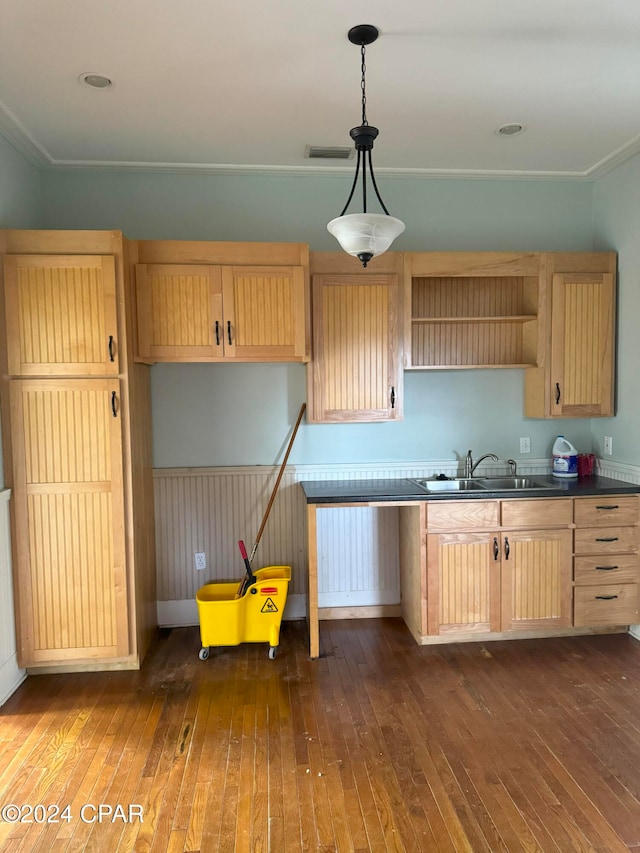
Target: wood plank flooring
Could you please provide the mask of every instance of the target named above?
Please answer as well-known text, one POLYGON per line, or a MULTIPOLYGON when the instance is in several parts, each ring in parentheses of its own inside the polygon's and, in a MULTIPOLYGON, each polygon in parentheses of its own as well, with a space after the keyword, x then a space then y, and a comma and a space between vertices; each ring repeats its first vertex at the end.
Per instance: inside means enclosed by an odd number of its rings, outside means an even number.
POLYGON ((15 804, 23 820, 0 822, 0 851, 169 851, 294 853, 298 851, 487 851, 596 851, 600 853, 640 849, 640 643, 624 635, 417 647, 399 618, 322 623, 320 660, 310 661, 304 622, 283 623, 278 657, 270 662, 265 645, 252 644, 213 650, 208 661, 199 661, 199 629, 177 629, 160 634, 141 671, 30 677, 0 710, 0 807, 15 804))

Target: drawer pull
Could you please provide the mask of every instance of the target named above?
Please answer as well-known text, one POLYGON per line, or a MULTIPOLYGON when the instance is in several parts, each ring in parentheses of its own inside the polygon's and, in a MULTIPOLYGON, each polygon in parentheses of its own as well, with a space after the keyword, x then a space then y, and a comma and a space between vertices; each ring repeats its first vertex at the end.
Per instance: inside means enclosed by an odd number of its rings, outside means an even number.
POLYGON ((604 537, 602 538, 596 538, 595 541, 598 542, 613 542, 618 541, 618 537, 604 537))
POLYGON ((232 344, 231 321, 227 321, 227 329, 228 339, 229 345, 233 345, 232 344))
POLYGON ((115 362, 114 345, 114 338, 111 334, 109 337, 108 346, 109 357, 111 362, 115 362))
POLYGON ((219 326, 219 322, 217 319, 215 322, 215 332, 216 346, 219 346, 220 344, 219 326))
POLYGON ((597 505, 596 508, 598 510, 614 510, 619 509, 619 505, 597 505))
POLYGON ((595 570, 598 571, 609 571, 618 569, 620 567, 617 565, 614 565, 610 566, 595 566, 595 570))
POLYGON ((597 595, 596 597, 595 595, 595 600, 610 600, 617 599, 619 595, 597 595))
POLYGON ((508 538, 509 537, 505 537, 505 559, 507 560, 509 559, 510 551, 510 546, 508 538))
POLYGON ((555 402, 557 406, 560 403, 561 395, 560 383, 556 383, 555 387, 556 389, 556 393, 555 402))
POLYGON ((115 419, 117 417, 116 400, 116 391, 112 391, 111 400, 111 404, 112 414, 115 419))
POLYGON ((494 561, 497 561, 499 557, 499 547, 497 537, 494 537, 493 544, 493 551, 494 561))

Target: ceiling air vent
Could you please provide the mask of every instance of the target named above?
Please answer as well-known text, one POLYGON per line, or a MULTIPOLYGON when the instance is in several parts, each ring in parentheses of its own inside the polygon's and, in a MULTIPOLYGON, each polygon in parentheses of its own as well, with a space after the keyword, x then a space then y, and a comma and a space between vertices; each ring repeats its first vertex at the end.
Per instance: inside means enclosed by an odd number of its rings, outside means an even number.
POLYGON ((356 148, 349 146, 328 146, 308 145, 305 149, 305 158, 312 159, 331 159, 333 160, 340 159, 344 160, 352 158, 356 148))

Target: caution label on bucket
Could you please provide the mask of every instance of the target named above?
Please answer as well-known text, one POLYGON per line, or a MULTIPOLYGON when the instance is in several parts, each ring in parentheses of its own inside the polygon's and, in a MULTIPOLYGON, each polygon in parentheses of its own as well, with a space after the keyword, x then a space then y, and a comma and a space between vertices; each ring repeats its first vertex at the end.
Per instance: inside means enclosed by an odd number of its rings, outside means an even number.
POLYGON ((271 598, 268 598, 261 609, 260 613, 273 613, 278 612, 278 608, 271 598))

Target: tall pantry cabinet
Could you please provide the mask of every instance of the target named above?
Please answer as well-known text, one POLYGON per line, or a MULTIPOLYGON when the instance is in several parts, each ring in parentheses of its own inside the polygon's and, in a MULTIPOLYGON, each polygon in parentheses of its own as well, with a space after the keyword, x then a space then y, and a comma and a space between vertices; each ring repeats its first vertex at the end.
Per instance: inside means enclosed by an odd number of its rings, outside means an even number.
POLYGON ((134 362, 135 303, 128 278, 128 245, 119 232, 0 231, 2 262, 2 333, 0 395, 5 479, 12 492, 12 542, 19 665, 36 672, 82 669, 137 668, 148 647, 156 624, 155 561, 150 412, 149 366, 134 362))

